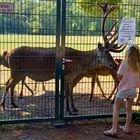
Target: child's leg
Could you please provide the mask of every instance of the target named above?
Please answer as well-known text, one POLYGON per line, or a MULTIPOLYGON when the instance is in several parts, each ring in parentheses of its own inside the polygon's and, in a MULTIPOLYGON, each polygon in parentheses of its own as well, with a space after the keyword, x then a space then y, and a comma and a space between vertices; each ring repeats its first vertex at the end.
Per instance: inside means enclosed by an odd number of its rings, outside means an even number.
POLYGON ((119 113, 120 107, 123 101, 123 99, 119 98, 116 97, 115 100, 113 110, 113 119, 112 130, 111 128, 112 132, 116 133, 114 132, 117 132, 118 123, 119 117, 119 113))
POLYGON ((129 129, 132 117, 132 105, 134 98, 130 98, 126 99, 126 111, 127 115, 126 113, 126 119, 125 128, 128 129, 129 129))

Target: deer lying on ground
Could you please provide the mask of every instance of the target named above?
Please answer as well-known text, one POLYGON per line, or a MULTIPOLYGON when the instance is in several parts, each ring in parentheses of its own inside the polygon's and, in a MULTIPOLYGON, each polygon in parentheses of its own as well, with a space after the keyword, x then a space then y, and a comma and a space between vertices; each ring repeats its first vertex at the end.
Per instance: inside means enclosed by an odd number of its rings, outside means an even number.
MULTIPOLYGON (((11 90, 11 104, 13 107, 17 107, 16 103, 15 105, 13 94, 14 96, 14 89, 17 84, 22 80, 25 79, 26 76, 35 81, 44 82, 55 78, 55 68, 56 48, 47 48, 25 47, 20 47, 12 50, 8 55, 8 65, 10 69, 11 74, 9 79, 6 83, 5 89, 1 102, 1 109, 5 109, 5 98, 9 89, 11 90)), ((75 78, 80 75, 85 73, 87 71, 93 69, 98 65, 102 64, 110 68, 110 69, 114 69, 116 68, 116 64, 108 50, 99 43, 98 48, 90 51, 81 51, 70 48, 65 48, 65 59, 69 59, 73 62, 69 63, 65 63, 65 85, 66 105, 66 109, 70 114, 71 112, 69 102, 69 96, 70 98, 72 110, 74 112, 75 112, 79 111, 75 108, 72 95, 73 93, 73 85, 70 83, 73 83, 75 78)))

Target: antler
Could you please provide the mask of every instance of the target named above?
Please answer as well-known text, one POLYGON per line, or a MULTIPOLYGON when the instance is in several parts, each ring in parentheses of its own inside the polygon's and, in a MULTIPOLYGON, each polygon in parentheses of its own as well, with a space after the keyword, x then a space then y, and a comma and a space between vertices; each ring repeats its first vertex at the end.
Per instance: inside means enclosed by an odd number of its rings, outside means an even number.
POLYGON ((101 5, 103 4, 98 4, 98 6, 100 6, 103 12, 103 17, 101 31, 102 31, 102 35, 104 43, 104 47, 108 49, 109 51, 114 52, 120 52, 124 50, 126 46, 127 45, 121 45, 119 47, 117 43, 116 43, 118 39, 118 34, 115 30, 114 33, 111 33, 115 27, 118 22, 118 20, 113 23, 113 24, 107 33, 105 33, 105 28, 104 30, 105 26, 106 20, 108 16, 116 7, 113 5, 108 5, 106 2, 105 4, 101 5))

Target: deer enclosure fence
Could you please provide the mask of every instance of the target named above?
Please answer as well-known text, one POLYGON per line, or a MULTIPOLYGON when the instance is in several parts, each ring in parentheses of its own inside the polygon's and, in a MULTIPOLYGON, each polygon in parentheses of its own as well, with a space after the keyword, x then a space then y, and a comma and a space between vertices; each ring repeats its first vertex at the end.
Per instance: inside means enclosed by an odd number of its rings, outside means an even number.
MULTIPOLYGON (((53 121, 62 120, 85 119, 111 117, 113 106, 112 102, 117 89, 115 87, 118 80, 116 77, 116 70, 108 69, 110 63, 114 64, 111 59, 104 59, 104 63, 100 58, 99 60, 104 66, 94 64, 96 57, 91 52, 101 47, 104 48, 108 45, 108 52, 113 58, 118 66, 124 57, 125 49, 128 47, 124 45, 111 48, 109 46, 116 46, 119 27, 120 22, 123 17, 136 17, 136 38, 135 42, 139 47, 140 43, 139 33, 140 34, 139 26, 140 22, 140 4, 137 0, 132 2, 128 0, 120 1, 110 4, 105 4, 88 1, 76 0, 5 0, 4 2, 0 0, 0 5, 11 3, 14 5, 14 10, 12 13, 0 12, 0 60, 1 64, 0 69, 0 98, 2 101, 0 113, 0 123, 12 123, 34 121, 53 121), (6 93, 5 100, 3 100, 3 94, 6 93)), ((139 109, 140 96, 138 88, 138 93, 133 105, 133 110, 139 109)), ((125 106, 122 105, 120 114, 125 116, 125 106)))

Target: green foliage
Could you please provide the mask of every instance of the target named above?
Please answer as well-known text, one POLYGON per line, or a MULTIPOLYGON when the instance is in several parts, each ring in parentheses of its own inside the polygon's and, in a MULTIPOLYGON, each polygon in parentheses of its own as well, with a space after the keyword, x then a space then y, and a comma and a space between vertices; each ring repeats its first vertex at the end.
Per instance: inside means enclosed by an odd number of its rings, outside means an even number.
MULTIPOLYGON (((137 31, 138 35, 140 33, 139 29, 140 21, 139 17, 140 11, 140 5, 137 5, 139 1, 140 0, 68 0, 66 4, 66 35, 101 35, 101 29, 102 11, 100 7, 99 8, 98 3, 103 3, 108 2, 106 3, 112 4, 118 7, 120 9, 114 9, 118 12, 113 11, 110 15, 110 16, 107 20, 105 29, 108 30, 113 23, 113 20, 117 18, 117 19, 121 19, 123 17, 136 17, 137 19, 137 31)), ((56 23, 57 14, 56 10, 57 8, 57 4, 55 0, 43 1, 36 2, 33 0, 0 0, 0 2, 14 2, 15 4, 15 13, 11 14, 4 14, 0 13, 0 33, 2 34, 7 33, 16 34, 14 33, 21 34, 29 34, 50 35, 55 35, 56 33, 56 29, 57 21, 56 23)))
POLYGON ((132 120, 136 123, 140 124, 140 110, 138 110, 134 112, 132 118, 132 120))
POLYGON ((9 33, 14 33, 23 34, 28 33, 28 34, 32 32, 31 26, 30 26, 28 22, 25 21, 27 20, 22 20, 26 17, 25 16, 19 15, 4 15, 4 22, 5 20, 4 25, 4 32, 9 33))
POLYGON ((0 13, 0 32, 1 34, 4 33, 4 28, 3 27, 4 23, 2 15, 0 13))
POLYGON ((118 3, 121 3, 125 0, 93 0, 95 1, 91 0, 77 0, 77 1, 79 4, 81 8, 81 9, 85 14, 94 16, 97 15, 101 15, 102 11, 100 7, 99 8, 98 4, 102 4, 107 3, 110 5, 116 5, 116 7, 118 3))

